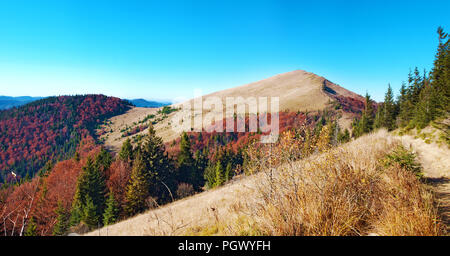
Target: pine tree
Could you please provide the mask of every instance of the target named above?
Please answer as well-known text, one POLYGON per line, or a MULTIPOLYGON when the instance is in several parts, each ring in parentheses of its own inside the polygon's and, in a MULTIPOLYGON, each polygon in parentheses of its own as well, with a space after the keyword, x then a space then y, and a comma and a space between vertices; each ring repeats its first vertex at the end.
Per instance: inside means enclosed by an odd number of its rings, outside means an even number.
MULTIPOLYGON (((60 201, 58 201, 58 207, 55 211, 55 212, 57 215, 57 221, 53 229, 53 235, 56 236, 60 236, 64 235, 67 231, 68 227, 67 218, 67 214, 60 201)), ((82 219, 80 218, 77 223, 82 219)))
POLYGON ((133 161, 134 160, 134 156, 133 147, 129 138, 127 138, 123 144, 121 150, 119 154, 119 158, 124 161, 129 162, 133 161))
POLYGON ((149 184, 146 169, 145 163, 141 153, 138 151, 135 158, 129 184, 127 187, 126 198, 126 202, 125 209, 130 217, 138 213, 143 212, 146 208, 146 200, 149 195, 149 184))
POLYGON ((118 211, 119 211, 117 203, 115 200, 113 192, 110 192, 109 196, 106 203, 106 207, 105 211, 103 215, 103 222, 105 226, 108 225, 112 224, 116 222, 118 217, 118 211))
POLYGON ((29 220, 27 224, 27 228, 24 234, 26 236, 37 236, 37 228, 36 224, 34 220, 34 219, 33 215, 29 220))

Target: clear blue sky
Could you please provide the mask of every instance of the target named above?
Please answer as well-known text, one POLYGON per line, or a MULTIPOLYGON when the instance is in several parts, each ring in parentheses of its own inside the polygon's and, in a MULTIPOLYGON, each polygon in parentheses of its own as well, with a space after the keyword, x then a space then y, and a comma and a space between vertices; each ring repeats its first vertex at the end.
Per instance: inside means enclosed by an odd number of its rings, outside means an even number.
POLYGON ((0 2, 0 95, 20 95, 41 96, 69 94, 99 93, 126 98, 171 99, 178 97, 191 97, 195 87, 207 93, 244 84, 300 68, 315 73, 358 93, 363 94, 367 91, 377 100, 382 100, 387 84, 391 83, 396 92, 412 67, 431 69, 437 43, 436 29, 440 25, 450 32, 450 1, 288 1, 157 1, 73 0, 38 1, 4 0, 0 2))

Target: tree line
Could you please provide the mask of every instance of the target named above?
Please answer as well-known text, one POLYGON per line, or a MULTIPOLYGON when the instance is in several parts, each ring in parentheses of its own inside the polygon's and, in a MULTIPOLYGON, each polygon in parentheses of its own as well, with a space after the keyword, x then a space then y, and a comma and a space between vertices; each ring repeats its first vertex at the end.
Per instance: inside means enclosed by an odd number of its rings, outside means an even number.
POLYGON ((408 75, 407 83, 403 83, 400 89, 399 96, 395 100, 392 88, 389 84, 383 102, 379 104, 375 104, 367 93, 365 99, 365 107, 360 119, 355 119, 352 125, 353 130, 352 135, 356 137, 378 128, 384 127, 389 130, 393 130, 397 128, 404 128, 409 129, 416 128, 421 129, 427 126, 433 121, 437 122, 448 117, 450 110, 450 65, 449 36, 440 26, 437 31, 439 42, 438 48, 436 53, 432 70, 429 72, 424 71, 421 73, 417 67, 412 71, 408 75))

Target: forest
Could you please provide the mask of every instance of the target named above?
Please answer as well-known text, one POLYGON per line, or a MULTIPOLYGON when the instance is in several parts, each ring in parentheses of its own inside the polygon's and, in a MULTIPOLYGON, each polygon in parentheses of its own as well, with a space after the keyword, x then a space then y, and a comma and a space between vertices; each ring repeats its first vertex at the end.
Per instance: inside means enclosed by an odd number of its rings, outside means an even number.
POLYGON ((105 120, 112 116, 123 113, 130 108, 130 104, 118 98, 108 97, 101 95, 78 95, 76 96, 69 96, 51 97, 35 101, 22 106, 6 110, 0 111, 0 184, 4 181, 7 183, 24 178, 30 178, 43 169, 47 163, 51 164, 61 160, 67 159, 73 156, 76 148, 82 138, 88 135, 94 136, 94 129, 105 120))
POLYGON ((390 131, 399 128, 406 130, 415 128, 420 130, 431 124, 443 130, 446 134, 444 139, 449 143, 449 125, 443 121, 448 118, 450 110, 450 46, 448 33, 444 32, 443 28, 439 27, 437 31, 439 44, 435 57, 432 70, 420 72, 417 67, 407 75, 407 82, 402 84, 397 99, 395 99, 392 88, 389 84, 383 102, 379 104, 375 104, 371 99, 369 94, 366 94, 365 107, 361 117, 354 120, 353 125, 353 136, 356 137, 382 127, 386 128, 390 131))

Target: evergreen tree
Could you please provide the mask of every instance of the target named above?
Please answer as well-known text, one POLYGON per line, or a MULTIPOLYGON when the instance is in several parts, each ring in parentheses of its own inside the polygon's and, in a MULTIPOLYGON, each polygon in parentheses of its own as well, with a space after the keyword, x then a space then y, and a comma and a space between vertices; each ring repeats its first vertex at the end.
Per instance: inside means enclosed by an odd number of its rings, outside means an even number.
POLYGON ((105 173, 107 169, 109 169, 110 166, 112 162, 112 158, 111 154, 102 147, 100 151, 96 157, 95 162, 96 167, 101 171, 99 172, 105 173))
POLYGON ((146 208, 146 200, 149 195, 149 185, 145 163, 142 154, 138 151, 135 158, 129 184, 127 187, 126 198, 126 202, 125 209, 130 217, 131 216, 143 212, 146 208))
POLYGON ((117 221, 119 209, 118 210, 118 205, 114 197, 114 196, 113 192, 110 192, 109 196, 106 203, 106 207, 105 211, 103 215, 103 221, 104 225, 109 225, 114 223, 117 221))
POLYGON ((400 90, 400 94, 397 101, 397 105, 399 106, 399 112, 397 118, 397 122, 398 126, 403 127, 407 126, 409 122, 412 118, 412 111, 413 107, 410 98, 409 90, 403 82, 400 90))
POLYGON ((209 162, 207 167, 205 169, 204 174, 204 178, 206 182, 206 186, 209 188, 213 188, 215 184, 216 177, 216 173, 215 166, 213 163, 209 162))
POLYGON ((215 174, 214 187, 221 186, 225 181, 224 176, 224 172, 222 164, 220 161, 217 161, 215 167, 215 174))
POLYGON ((232 173, 232 163, 230 162, 229 161, 226 167, 224 177, 225 181, 229 181, 231 179, 233 174, 232 173))
POLYGON ((99 169, 103 166, 98 164, 94 164, 91 158, 88 158, 86 164, 83 168, 77 182, 77 187, 72 206, 72 212, 70 222, 71 226, 76 225, 82 220, 89 218, 84 215, 87 213, 91 214, 90 210, 95 209, 95 216, 89 216, 90 221, 92 219, 101 220, 100 217, 102 216, 105 206, 105 201, 106 187, 105 178, 102 172, 99 169), (89 206, 90 207, 89 211, 86 210, 88 197, 92 201, 93 207, 89 206))
POLYGON ((90 228, 94 228, 98 226, 99 224, 99 216, 97 213, 97 208, 92 199, 89 195, 86 195, 85 201, 86 200, 83 210, 83 214, 81 220, 84 223, 90 228))
POLYGON ((26 236, 37 236, 37 228, 36 224, 34 220, 34 219, 33 215, 29 220, 27 224, 27 228, 24 234, 26 236))
POLYGON ((80 160, 80 156, 79 152, 75 152, 74 156, 74 160, 77 162, 81 161, 80 160))
POLYGON ((450 38, 448 34, 444 32, 443 28, 439 27, 437 31, 439 37, 439 43, 437 51, 434 62, 433 68, 431 72, 431 88, 428 93, 428 111, 432 113, 430 119, 433 120, 438 117, 442 116, 446 116, 450 111, 450 38))
POLYGON ((194 164, 194 160, 191 151, 191 145, 189 137, 185 131, 181 136, 180 147, 180 152, 178 155, 178 159, 177 159, 180 177, 179 176, 179 180, 180 182, 191 183, 192 185, 192 178, 191 178, 193 171, 194 164))
POLYGON ((379 104, 377 109, 374 121, 374 129, 377 129, 383 127, 383 118, 384 108, 384 104, 379 104))
POLYGON ((339 143, 345 143, 349 141, 350 139, 350 134, 347 128, 346 130, 345 128, 344 132, 340 131, 339 131, 337 139, 339 143))
POLYGON ((389 83, 388 88, 388 89, 385 95, 382 111, 381 126, 385 127, 389 130, 391 130, 395 129, 395 123, 396 113, 394 98, 393 92, 391 87, 389 83))
MULTIPOLYGON (((61 236, 65 234, 67 232, 68 226, 67 214, 60 201, 58 201, 58 207, 55 211, 55 212, 57 215, 57 221, 53 229, 53 235, 56 236, 61 236)), ((79 222, 81 218, 80 218, 77 223, 79 223, 79 222)))
POLYGON ((121 160, 129 162, 134 160, 134 156, 133 147, 129 138, 127 138, 123 144, 121 150, 119 154, 119 157, 121 160))
POLYGON ((43 168, 39 171, 38 176, 43 177, 49 176, 48 175, 51 171, 52 170, 54 165, 52 161, 47 161, 43 168))
POLYGON ((365 108, 363 112, 360 120, 355 120, 352 125, 353 129, 353 135, 354 137, 358 137, 373 130, 374 124, 374 114, 372 102, 368 93, 366 93, 365 100, 365 108))
POLYGON ((196 183, 198 187, 202 187, 203 186, 205 182, 204 175, 209 162, 208 155, 208 150, 206 147, 202 150, 197 150, 195 154, 194 161, 195 159, 195 170, 196 168, 198 174, 196 177, 196 183))
POLYGON ((176 186, 174 179, 173 166, 168 157, 165 151, 165 147, 161 138, 157 136, 153 126, 150 125, 148 135, 142 146, 142 152, 143 163, 145 167, 144 171, 147 178, 149 193, 149 195, 158 199, 161 203, 171 199, 170 193, 167 189, 166 184, 170 190, 175 190, 176 186))

